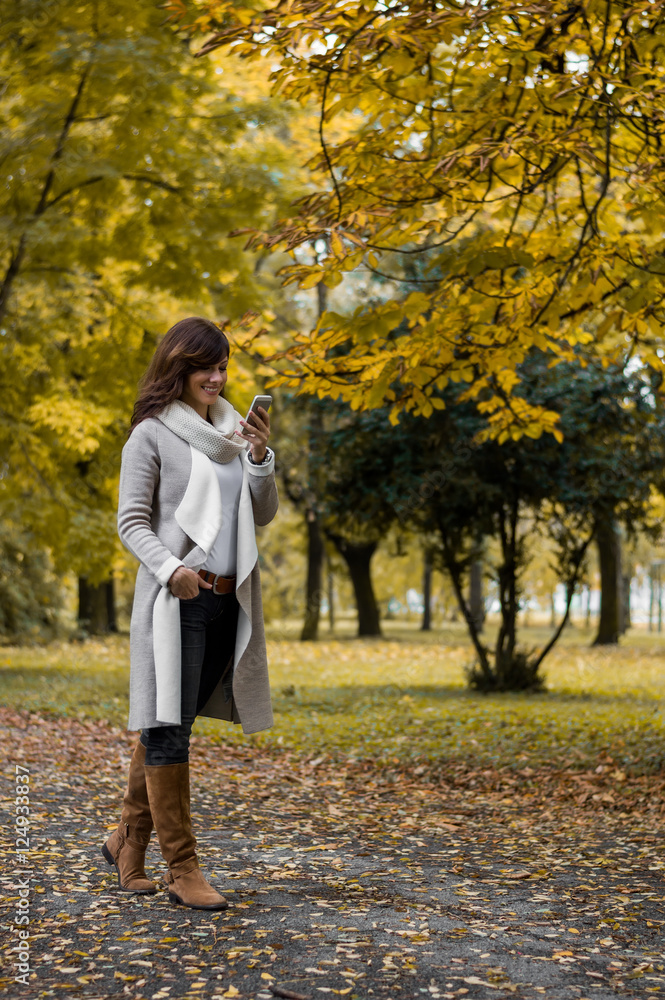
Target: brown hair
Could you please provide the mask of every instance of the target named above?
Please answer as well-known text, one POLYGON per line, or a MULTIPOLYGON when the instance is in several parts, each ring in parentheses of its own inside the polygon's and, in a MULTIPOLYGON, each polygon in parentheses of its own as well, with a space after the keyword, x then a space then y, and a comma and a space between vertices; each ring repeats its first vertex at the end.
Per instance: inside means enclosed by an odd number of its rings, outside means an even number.
POLYGON ((229 354, 229 340, 213 321, 199 317, 190 317, 180 321, 170 328, 157 348, 146 372, 139 384, 139 393, 133 410, 130 431, 140 422, 156 415, 170 403, 181 396, 187 375, 198 369, 212 367, 229 354))

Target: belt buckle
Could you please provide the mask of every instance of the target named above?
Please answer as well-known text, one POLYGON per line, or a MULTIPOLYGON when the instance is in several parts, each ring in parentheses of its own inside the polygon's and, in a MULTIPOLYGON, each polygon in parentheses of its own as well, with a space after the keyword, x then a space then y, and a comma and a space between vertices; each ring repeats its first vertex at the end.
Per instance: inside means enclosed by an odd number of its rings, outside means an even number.
POLYGON ((220 574, 218 574, 214 576, 213 585, 213 595, 217 596, 221 596, 221 591, 220 593, 217 589, 217 584, 220 577, 220 574))

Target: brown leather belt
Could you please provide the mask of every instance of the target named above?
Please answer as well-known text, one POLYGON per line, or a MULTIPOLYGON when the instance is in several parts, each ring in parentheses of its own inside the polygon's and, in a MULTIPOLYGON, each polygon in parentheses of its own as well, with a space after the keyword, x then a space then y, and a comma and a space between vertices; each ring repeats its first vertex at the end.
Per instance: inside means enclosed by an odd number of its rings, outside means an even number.
POLYGON ((216 575, 211 572, 200 569, 197 574, 205 581, 212 584, 214 594, 217 595, 229 594, 235 590, 236 577, 224 577, 220 575, 216 575))

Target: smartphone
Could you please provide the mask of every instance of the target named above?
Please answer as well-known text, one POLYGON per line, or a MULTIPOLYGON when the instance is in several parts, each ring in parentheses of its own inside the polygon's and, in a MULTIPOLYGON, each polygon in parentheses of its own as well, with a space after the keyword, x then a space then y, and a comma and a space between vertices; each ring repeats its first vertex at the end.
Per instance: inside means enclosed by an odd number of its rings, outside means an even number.
POLYGON ((259 406, 269 412, 272 401, 272 396, 268 395, 256 395, 247 414, 246 421, 252 425, 250 418, 252 411, 257 412, 259 406))

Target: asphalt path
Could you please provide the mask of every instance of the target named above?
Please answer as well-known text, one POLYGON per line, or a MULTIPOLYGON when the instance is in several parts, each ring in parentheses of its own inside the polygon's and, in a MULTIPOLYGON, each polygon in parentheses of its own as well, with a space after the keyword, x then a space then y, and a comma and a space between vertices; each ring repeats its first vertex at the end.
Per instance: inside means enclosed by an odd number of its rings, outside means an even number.
MULTIPOLYGON (((1 734, 6 758, 3 782, 2 990, 11 997, 251 998, 289 997, 408 998, 559 998, 662 997, 665 992, 663 861, 659 814, 635 816, 600 807, 592 816, 584 807, 557 806, 515 794, 499 809, 481 792, 447 790, 444 812, 416 787, 406 796, 397 783, 373 796, 369 807, 357 782, 339 792, 337 763, 309 761, 300 772, 293 762, 250 749, 235 755, 201 738, 192 749, 192 810, 203 872, 231 903, 226 912, 195 911, 170 903, 165 889, 150 897, 122 893, 99 850, 117 813, 133 737, 118 730, 4 715, 1 734), (16 848, 14 801, 16 764, 30 774, 30 847, 21 854, 16 848), (18 915, 29 913, 29 971, 27 981, 16 980, 18 915)), ((153 834, 145 868, 156 877, 165 869, 153 834)))

